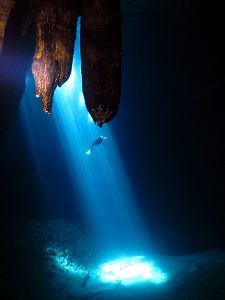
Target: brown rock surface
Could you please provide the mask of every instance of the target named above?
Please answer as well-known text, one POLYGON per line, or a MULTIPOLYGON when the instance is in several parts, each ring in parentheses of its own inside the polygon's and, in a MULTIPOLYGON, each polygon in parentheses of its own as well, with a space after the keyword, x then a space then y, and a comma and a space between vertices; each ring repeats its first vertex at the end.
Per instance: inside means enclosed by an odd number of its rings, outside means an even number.
POLYGON ((3 46, 4 36, 6 27, 11 10, 15 3, 15 1, 13 0, 1 0, 0 5, 0 53, 1 53, 3 46))
POLYGON ((83 9, 81 20, 81 52, 82 70, 83 90, 87 108, 93 119, 99 126, 111 120, 117 112, 119 104, 120 92, 121 45, 121 22, 119 5, 119 1, 109 1, 97 0, 91 2, 91 4, 83 9))
POLYGON ((51 113, 52 101, 55 88, 62 85, 69 77, 71 71, 74 48, 74 44, 76 31, 77 12, 64 2, 64 5, 59 5, 59 3, 50 1, 43 2, 42 0, 33 6, 36 22, 36 50, 33 61, 32 70, 35 79, 36 87, 36 95, 42 97, 42 105, 45 112, 51 113))
MULTIPOLYGON (((120 94, 121 48, 121 28, 120 5, 119 0, 114 1, 102 0, 90 0, 80 1, 64 0, 63 2, 58 0, 34 0, 30 1, 26 0, 22 1, 17 0, 15 3, 14 17, 9 19, 19 19, 21 30, 13 27, 16 22, 11 22, 11 32, 17 32, 17 34, 12 34, 9 43, 9 47, 5 49, 4 57, 8 57, 8 53, 18 52, 18 57, 23 56, 16 50, 19 36, 25 42, 26 34, 31 26, 36 26, 36 47, 33 59, 32 70, 35 81, 37 97, 41 97, 43 109, 46 113, 51 113, 54 92, 57 86, 61 86, 70 76, 74 51, 74 44, 76 36, 76 31, 77 17, 81 15, 81 57, 82 69, 83 91, 86 104, 88 110, 94 120, 99 126, 111 120, 117 112, 119 104, 120 94), (20 11, 19 17, 15 14, 20 11)), ((3 1, 0 6, 0 26, 0 45, 2 39, 7 40, 7 30, 4 37, 4 32, 8 25, 7 20, 10 16, 10 9, 13 5, 15 1, 3 1)), ((18 96, 14 93, 12 97, 9 95, 4 101, 4 108, 0 107, 1 114, 9 114, 13 110, 12 105, 13 102, 19 103, 21 96, 21 92, 18 96)), ((0 67, 0 73, 5 75, 6 71, 10 69, 10 61, 0 57, 2 61, 4 60, 4 68, 0 67)), ((12 74, 11 85, 6 88, 10 91, 13 85, 17 84, 17 78, 12 74)), ((20 89, 24 89, 25 73, 21 73, 23 84, 20 89)), ((1 78, 3 89, 1 92, 5 97, 3 77, 1 78)), ((7 117, 8 120, 15 119, 15 112, 12 117, 7 117)), ((29 60, 23 63, 26 65, 29 60)))

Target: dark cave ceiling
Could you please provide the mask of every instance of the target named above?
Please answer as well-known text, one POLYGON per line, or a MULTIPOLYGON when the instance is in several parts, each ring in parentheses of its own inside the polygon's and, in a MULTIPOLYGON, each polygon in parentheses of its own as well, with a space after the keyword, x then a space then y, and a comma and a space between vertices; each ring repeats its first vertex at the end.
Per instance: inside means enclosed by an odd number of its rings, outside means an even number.
POLYGON ((78 16, 81 16, 81 61, 83 91, 87 109, 94 120, 100 127, 114 118, 117 113, 120 102, 121 80, 121 13, 123 18, 132 17, 137 13, 144 9, 146 5, 153 6, 162 6, 186 2, 190 0, 92 0, 78 1, 67 0, 63 1, 57 0, 2 0, 0 4, 0 131, 4 132, 12 125, 17 113, 25 85, 25 79, 27 72, 31 67, 36 86, 36 96, 41 98, 43 110, 51 115, 54 92, 57 86, 61 86, 69 77, 71 70, 76 32, 76 23, 78 16))
POLYGON ((120 101, 121 69, 121 26, 120 5, 119 1, 94 0, 78 1, 67 0, 62 2, 49 0, 16 1, 7 0, 1 1, 0 8, 0 102, 1 132, 8 128, 15 118, 24 86, 26 74, 32 62, 32 72, 34 77, 36 89, 36 96, 41 98, 43 110, 51 115, 53 96, 56 88, 66 82, 70 75, 74 50, 74 44, 76 37, 76 24, 78 16, 81 16, 81 60, 83 91, 87 108, 93 119, 100 127, 111 120, 117 113, 120 101), (24 60, 24 49, 32 48, 32 42, 35 49, 30 51, 24 60), (12 89, 19 77, 21 85, 11 93, 12 89), (18 71, 10 73, 9 68, 18 66, 18 71), (21 56, 23 62, 19 61, 21 56))

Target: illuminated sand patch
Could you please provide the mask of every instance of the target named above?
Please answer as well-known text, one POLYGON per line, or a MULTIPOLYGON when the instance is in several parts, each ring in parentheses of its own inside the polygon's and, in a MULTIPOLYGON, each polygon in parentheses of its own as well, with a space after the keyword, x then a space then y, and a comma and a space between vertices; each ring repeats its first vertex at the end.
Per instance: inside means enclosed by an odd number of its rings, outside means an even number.
POLYGON ((166 279, 166 275, 158 268, 151 262, 146 261, 143 256, 136 256, 132 257, 128 257, 120 258, 104 264, 100 266, 100 277, 103 282, 108 282, 117 283, 119 282, 124 285, 140 283, 149 282, 157 283, 158 284, 164 282, 166 279))

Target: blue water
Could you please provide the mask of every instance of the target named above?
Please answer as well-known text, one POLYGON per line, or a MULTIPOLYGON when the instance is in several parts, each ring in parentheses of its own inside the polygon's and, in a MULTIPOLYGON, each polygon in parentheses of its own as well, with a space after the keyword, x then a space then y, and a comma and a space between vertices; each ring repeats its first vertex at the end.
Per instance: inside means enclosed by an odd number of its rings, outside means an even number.
POLYGON ((73 203, 70 209, 75 221, 82 219, 90 237, 97 247, 111 251, 142 251, 146 236, 145 228, 140 216, 138 205, 138 200, 135 196, 135 187, 132 187, 126 170, 117 147, 117 141, 108 123, 101 129, 94 123, 86 108, 82 90, 79 32, 78 28, 72 71, 69 80, 60 88, 55 91, 52 114, 50 117, 41 110, 41 99, 35 98, 34 82, 31 74, 27 76, 26 89, 21 104, 20 115, 32 160, 34 164, 43 206, 47 216, 50 211, 61 202, 59 206, 68 211, 68 201, 73 203), (101 145, 95 146, 90 156, 86 154, 92 143, 96 139, 99 134, 107 137, 101 145))

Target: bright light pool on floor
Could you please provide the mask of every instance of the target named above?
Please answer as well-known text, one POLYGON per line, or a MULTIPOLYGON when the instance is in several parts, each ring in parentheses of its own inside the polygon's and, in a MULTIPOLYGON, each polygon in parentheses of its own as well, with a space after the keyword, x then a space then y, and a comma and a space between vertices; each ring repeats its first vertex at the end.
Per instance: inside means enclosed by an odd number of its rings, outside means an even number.
POLYGON ((164 283, 167 279, 167 275, 162 272, 160 268, 156 267, 154 263, 149 261, 143 256, 121 257, 117 259, 107 262, 95 267, 91 268, 86 268, 77 262, 67 254, 61 251, 56 249, 48 248, 47 252, 53 260, 56 267, 60 268, 69 273, 82 277, 86 276, 88 273, 89 281, 95 282, 101 282, 105 284, 118 284, 126 286, 130 285, 143 284, 149 283, 160 284, 164 283))
POLYGON ((144 256, 136 256, 132 257, 127 257, 121 258, 105 263, 100 266, 100 277, 103 282, 120 283, 123 285, 138 284, 146 282, 152 282, 158 284, 163 283, 166 279, 166 275, 158 268, 151 262, 145 260, 144 256))

